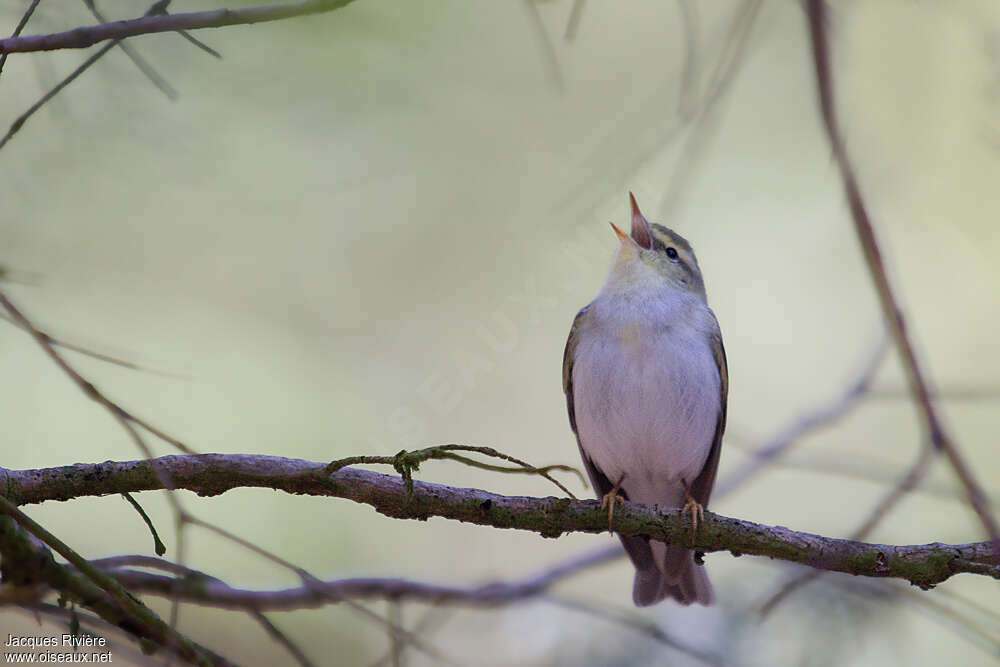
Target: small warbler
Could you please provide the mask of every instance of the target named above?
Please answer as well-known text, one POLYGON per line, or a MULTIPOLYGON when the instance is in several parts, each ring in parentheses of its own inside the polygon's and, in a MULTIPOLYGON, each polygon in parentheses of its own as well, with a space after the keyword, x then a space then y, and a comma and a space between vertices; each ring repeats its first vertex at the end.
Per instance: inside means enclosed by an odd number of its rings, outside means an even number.
MULTIPOLYGON (((708 304, 703 280, 691 244, 671 230, 646 221, 631 194, 631 233, 627 235, 611 223, 621 242, 602 292, 575 317, 565 349, 563 379, 571 426, 576 434, 583 461, 595 490, 609 509, 609 530, 616 502, 629 501, 690 511, 694 532, 714 485, 726 419, 728 383, 727 363, 718 322, 708 304)), ((619 536, 636 569, 632 598, 637 606, 648 606, 670 597, 683 604, 712 604, 715 595, 704 569, 695 562, 692 550, 639 536, 619 536)))

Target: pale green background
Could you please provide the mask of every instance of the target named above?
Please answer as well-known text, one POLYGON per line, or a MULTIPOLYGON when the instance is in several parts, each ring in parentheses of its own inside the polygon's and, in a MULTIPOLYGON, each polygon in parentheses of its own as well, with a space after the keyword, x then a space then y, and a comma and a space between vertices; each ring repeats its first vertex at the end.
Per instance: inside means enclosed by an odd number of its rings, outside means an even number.
MULTIPOLYGON (((803 16, 797 2, 764 3, 716 129, 692 158, 679 111, 685 44, 678 6, 672 2, 587 3, 575 42, 563 41, 570 0, 536 5, 559 66, 556 78, 528 6, 519 2, 358 2, 340 12, 286 22, 199 32, 226 57, 217 63, 173 34, 137 38, 132 42, 182 93, 171 104, 117 50, 56 98, 0 153, 0 262, 28 282, 6 290, 39 325, 64 338, 171 374, 138 373, 75 356, 72 361, 113 398, 203 452, 266 453, 320 460, 449 442, 486 444, 538 464, 578 462, 560 387, 561 354, 571 318, 599 289, 616 243, 606 221, 626 222, 630 188, 650 217, 674 227, 695 244, 731 363, 730 434, 721 475, 745 461, 745 449, 842 388, 869 353, 881 320, 817 112, 803 16), (678 177, 682 198, 667 204, 665 194, 678 177)), ((830 18, 843 126, 921 357, 942 389, 1000 385, 996 214, 1000 207, 1000 4, 982 2, 842 2, 830 18)), ((964 574, 929 593, 882 600, 855 593, 862 580, 830 577, 801 591, 760 624, 753 611, 791 571, 778 562, 719 554, 706 558, 721 604, 713 609, 681 609, 669 603, 635 614, 741 665, 990 664, 1000 642, 997 582, 964 574)), ((613 541, 609 536, 569 535, 558 540, 443 521, 397 522, 351 502, 245 489, 205 501, 184 493, 184 506, 323 577, 383 575, 457 584, 516 578, 613 541)), ((778 466, 712 505, 722 514, 834 536, 849 534, 915 457, 920 438, 916 412, 903 400, 877 400, 802 444, 789 459, 808 468, 778 466), (831 463, 874 472, 880 483, 838 474, 831 463)), ((440 614, 425 639, 461 664, 688 664, 687 658, 607 621, 538 601, 493 612, 455 607, 440 614)), ((3 466, 25 468, 138 457, 126 434, 71 384, 21 332, 1 326, 3 466)), ((151 551, 148 532, 120 497, 31 506, 30 513, 88 557, 151 551)), ((366 665, 384 653, 386 634, 345 607, 272 615, 318 664, 366 665)), ((887 543, 974 542, 984 533, 967 506, 936 494, 910 497, 871 537, 887 543)), ((243 613, 184 609, 181 629, 245 665, 290 663, 243 613)), ((5 126, 85 57, 83 51, 11 56, 0 81, 0 125, 5 126)), ((294 586, 294 575, 196 528, 189 533, 189 563, 242 587, 294 586)), ((987 487, 996 489, 997 402, 947 400, 943 408, 963 450, 987 487)), ((631 613, 631 568, 624 560, 580 575, 556 592, 631 613)), ((431 462, 419 478, 511 494, 557 494, 546 482, 431 462)), ((697 49, 703 91, 738 4, 701 4, 697 49)), ((90 23, 82 3, 43 2, 26 33, 48 32, 90 23)), ((173 548, 170 514, 160 496, 140 497, 173 548)), ((43 633, 23 614, 3 610, 2 631, 43 633)), ((895 355, 876 380, 883 389, 904 386, 895 355)), ((101 6, 114 17, 136 16, 146 5, 107 1, 101 6)), ((4 32, 12 29, 26 3, 9 1, 0 10, 4 32)), ((403 622, 412 629, 426 608, 404 606, 403 622)), ((941 463, 931 482, 950 489, 953 477, 941 463)), ((212 7, 212 2, 177 2, 173 12, 212 7)), ((433 662, 410 649, 409 665, 433 662)))

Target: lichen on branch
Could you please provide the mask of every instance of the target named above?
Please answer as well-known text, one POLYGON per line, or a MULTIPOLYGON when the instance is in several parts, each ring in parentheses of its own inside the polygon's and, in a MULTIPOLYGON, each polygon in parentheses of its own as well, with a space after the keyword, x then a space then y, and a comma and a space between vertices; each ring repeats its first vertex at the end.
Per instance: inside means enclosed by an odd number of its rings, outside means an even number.
MULTIPOLYGON (((163 489, 156 469, 167 470, 176 488, 190 490, 202 496, 212 496, 243 487, 271 488, 294 494, 337 497, 372 506, 379 513, 392 518, 424 520, 437 517, 497 528, 527 530, 552 538, 568 532, 600 533, 607 530, 608 517, 597 501, 549 497, 504 496, 477 489, 453 487, 414 480, 411 492, 403 478, 347 466, 328 473, 326 463, 270 456, 205 454, 168 456, 147 460, 86 464, 34 470, 3 471, 7 499, 19 505, 89 496, 163 489)), ((691 546, 702 552, 730 551, 735 555, 750 554, 794 562, 824 570, 865 576, 903 579, 927 589, 962 571, 1000 579, 1000 555, 989 542, 952 545, 938 543, 906 546, 884 545, 832 538, 731 518, 708 512, 692 539, 690 523, 679 511, 629 503, 614 515, 614 530, 625 535, 643 535, 675 545, 691 546)))

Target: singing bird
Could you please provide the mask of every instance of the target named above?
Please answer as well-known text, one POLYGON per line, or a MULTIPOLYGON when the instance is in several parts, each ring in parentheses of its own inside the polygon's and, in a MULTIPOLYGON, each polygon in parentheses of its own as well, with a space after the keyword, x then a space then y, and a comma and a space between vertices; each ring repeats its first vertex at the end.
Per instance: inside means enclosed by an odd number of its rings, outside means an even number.
MULTIPOLYGON (((709 499, 716 476, 726 418, 728 383, 727 364, 719 324, 707 301, 703 279, 691 245, 674 231, 645 219, 631 194, 631 233, 627 235, 612 223, 620 243, 609 275, 599 295, 575 317, 565 349, 563 380, 571 426, 576 434, 583 461, 595 491, 609 507, 609 530, 615 505, 622 500, 691 511, 692 531, 709 499)), ((712 604, 715 594, 703 567, 695 563, 693 550, 638 536, 619 536, 636 570, 632 597, 637 606, 649 606, 669 597, 683 604, 712 604)))

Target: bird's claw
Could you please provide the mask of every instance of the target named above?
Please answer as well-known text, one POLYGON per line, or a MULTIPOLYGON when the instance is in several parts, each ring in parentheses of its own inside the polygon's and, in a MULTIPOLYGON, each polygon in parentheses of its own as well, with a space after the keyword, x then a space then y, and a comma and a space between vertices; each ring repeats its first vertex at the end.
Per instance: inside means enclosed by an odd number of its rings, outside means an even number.
POLYGON ((613 532, 613 520, 614 508, 616 503, 624 506, 624 498, 618 493, 624 478, 624 474, 610 491, 602 496, 601 510, 608 508, 609 525, 609 532, 613 532))
POLYGON ((691 515, 691 530, 692 546, 695 546, 695 536, 699 526, 704 522, 704 506, 696 500, 690 493, 686 481, 682 480, 686 500, 681 509, 681 517, 688 513, 691 515))
POLYGON ((622 505, 624 508, 624 500, 622 496, 618 494, 618 488, 616 487, 602 497, 601 509, 607 508, 609 520, 608 526, 610 533, 612 530, 614 509, 616 503, 622 505))

